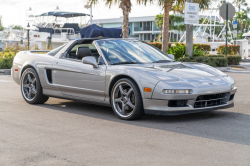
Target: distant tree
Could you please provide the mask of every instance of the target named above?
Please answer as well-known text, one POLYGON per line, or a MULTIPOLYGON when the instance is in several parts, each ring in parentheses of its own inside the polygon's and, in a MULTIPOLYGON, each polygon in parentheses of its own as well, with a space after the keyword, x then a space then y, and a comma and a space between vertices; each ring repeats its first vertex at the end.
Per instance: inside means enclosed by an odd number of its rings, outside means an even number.
POLYGON ((22 30, 24 28, 20 25, 15 25, 15 26, 11 28, 18 30, 22 30))
MULTIPOLYGON (((185 4, 186 0, 137 0, 138 5, 139 4, 145 5, 149 4, 150 6, 152 3, 157 4, 162 7, 164 11, 163 18, 163 27, 162 44, 162 51, 165 52, 168 50, 168 46, 169 30, 170 29, 169 22, 169 13, 174 5, 176 5, 181 8, 182 4, 185 4)), ((202 9, 206 9, 209 7, 210 1, 211 0, 194 0, 194 3, 199 3, 199 6, 202 11, 202 9)))
POLYGON ((238 6, 238 12, 240 12, 242 6, 245 7, 249 6, 247 5, 249 4, 245 1, 247 0, 234 0, 233 3, 237 8, 238 6))
POLYGON ((4 28, 1 24, 0 26, 0 31, 3 31, 4 29, 4 28))

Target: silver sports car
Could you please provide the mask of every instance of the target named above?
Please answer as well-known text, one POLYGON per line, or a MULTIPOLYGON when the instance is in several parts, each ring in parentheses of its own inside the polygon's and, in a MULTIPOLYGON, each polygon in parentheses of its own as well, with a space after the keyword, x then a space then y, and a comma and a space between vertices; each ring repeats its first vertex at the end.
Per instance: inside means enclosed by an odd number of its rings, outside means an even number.
POLYGON ((21 92, 24 99, 27 103, 34 104, 40 104, 45 102, 51 97, 83 101, 90 103, 103 104, 112 106, 114 112, 119 118, 128 120, 135 119, 142 117, 145 113, 149 114, 168 115, 174 115, 199 112, 223 108, 232 107, 234 103, 234 96, 237 90, 235 86, 235 81, 227 75, 212 67, 204 64, 194 63, 183 63, 174 61, 171 56, 164 53, 158 49, 144 42, 133 39, 108 39, 92 38, 72 41, 45 54, 36 54, 31 51, 24 51, 17 54, 14 60, 11 72, 12 77, 17 84, 21 85, 21 92))

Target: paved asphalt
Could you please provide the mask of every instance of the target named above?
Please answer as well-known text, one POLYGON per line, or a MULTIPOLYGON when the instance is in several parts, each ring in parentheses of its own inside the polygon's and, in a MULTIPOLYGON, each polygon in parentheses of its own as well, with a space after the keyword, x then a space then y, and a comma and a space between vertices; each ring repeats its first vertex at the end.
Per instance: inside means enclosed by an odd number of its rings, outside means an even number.
POLYGON ((23 99, 20 92, 20 87, 11 80, 10 76, 0 76, 0 166, 42 166, 46 165, 55 166, 73 165, 106 166, 135 165, 152 166, 167 165, 172 166, 177 165, 206 166, 225 165, 250 166, 250 74, 232 73, 227 73, 237 81, 238 92, 235 98, 235 107, 226 110, 170 117, 146 115, 141 120, 133 121, 124 121, 117 118, 109 107, 99 106, 66 100, 51 98, 43 105, 29 105, 23 99))

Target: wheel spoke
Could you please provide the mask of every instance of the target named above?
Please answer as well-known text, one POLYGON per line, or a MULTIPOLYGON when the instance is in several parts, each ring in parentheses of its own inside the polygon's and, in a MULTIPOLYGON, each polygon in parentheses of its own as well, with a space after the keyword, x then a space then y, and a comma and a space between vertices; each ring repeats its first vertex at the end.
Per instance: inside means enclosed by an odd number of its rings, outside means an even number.
POLYGON ((125 114, 126 108, 125 110, 126 104, 122 104, 122 114, 125 115, 125 114))
POLYGON ((28 94, 29 93, 27 89, 25 89, 24 90, 26 93, 27 96, 28 94))
POLYGON ((36 78, 35 78, 32 80, 32 84, 34 84, 36 82, 36 78))
POLYGON ((29 88, 28 97, 30 100, 31 98, 32 90, 30 89, 29 88))
POLYGON ((130 102, 132 101, 128 101, 126 104, 133 109, 134 109, 135 106, 130 102))
POLYGON ((37 92, 35 88, 33 88, 32 91, 33 94, 36 94, 37 92))
POLYGON ((30 74, 26 75, 28 76, 28 79, 31 84, 32 80, 30 74))
POLYGON ((121 102, 119 103, 123 103, 121 98, 118 98, 114 100, 115 102, 116 103, 121 102))
POLYGON ((126 94, 123 89, 121 85, 119 87, 121 94, 126 95, 126 94))
POLYGON ((126 95, 127 96, 129 96, 133 90, 134 89, 130 88, 126 95))
POLYGON ((29 88, 29 84, 23 84, 23 88, 29 88))

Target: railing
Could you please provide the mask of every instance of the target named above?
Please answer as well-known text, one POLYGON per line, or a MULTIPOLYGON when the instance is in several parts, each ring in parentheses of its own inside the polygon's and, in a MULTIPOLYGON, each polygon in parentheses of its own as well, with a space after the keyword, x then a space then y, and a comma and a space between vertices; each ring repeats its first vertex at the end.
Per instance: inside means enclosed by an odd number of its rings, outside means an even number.
POLYGON ((55 36, 57 34, 65 33, 66 31, 67 35, 74 35, 75 33, 74 29, 72 28, 53 28, 55 36))
POLYGON ((134 31, 152 31, 152 27, 148 26, 144 27, 134 27, 134 31))

